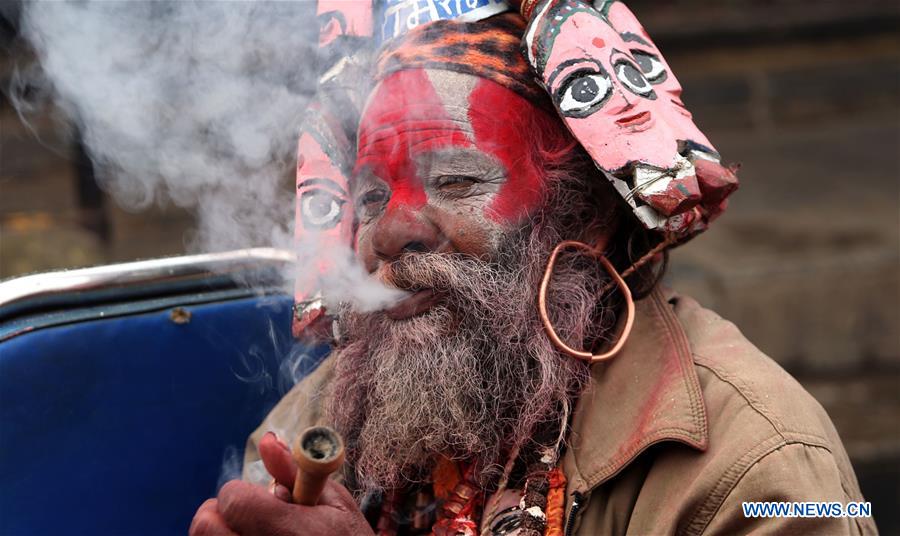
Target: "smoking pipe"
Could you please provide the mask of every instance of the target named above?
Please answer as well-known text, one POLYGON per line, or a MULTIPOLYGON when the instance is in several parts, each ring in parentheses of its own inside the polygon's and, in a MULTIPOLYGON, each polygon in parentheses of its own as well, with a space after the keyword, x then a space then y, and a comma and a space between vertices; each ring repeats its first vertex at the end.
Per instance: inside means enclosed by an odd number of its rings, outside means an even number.
POLYGON ((292 492, 293 503, 309 506, 316 505, 329 476, 341 466, 345 457, 343 440, 337 432, 328 426, 315 426, 306 429, 297 440, 293 453, 298 468, 292 492))

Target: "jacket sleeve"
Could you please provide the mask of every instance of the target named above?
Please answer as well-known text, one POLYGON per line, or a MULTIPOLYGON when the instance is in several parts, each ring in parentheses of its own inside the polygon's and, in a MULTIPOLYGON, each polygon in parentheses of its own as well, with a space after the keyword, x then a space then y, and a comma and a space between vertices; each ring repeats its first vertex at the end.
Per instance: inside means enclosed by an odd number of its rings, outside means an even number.
POLYGON ((842 508, 851 502, 863 502, 864 498, 847 491, 857 489, 855 485, 842 481, 841 474, 831 452, 825 448, 801 443, 791 443, 774 450, 756 462, 736 483, 706 527, 703 534, 713 535, 726 534, 794 534, 865 535, 878 534, 872 517, 756 517, 745 515, 743 504, 753 502, 771 502, 798 503, 817 502, 840 503, 842 508))
POLYGON ((242 479, 259 484, 267 484, 272 478, 265 469, 259 456, 258 443, 265 433, 273 431, 284 441, 291 445, 301 432, 310 426, 323 424, 323 398, 332 376, 334 359, 328 357, 320 364, 317 369, 290 390, 276 405, 261 424, 248 438, 244 453, 242 479))

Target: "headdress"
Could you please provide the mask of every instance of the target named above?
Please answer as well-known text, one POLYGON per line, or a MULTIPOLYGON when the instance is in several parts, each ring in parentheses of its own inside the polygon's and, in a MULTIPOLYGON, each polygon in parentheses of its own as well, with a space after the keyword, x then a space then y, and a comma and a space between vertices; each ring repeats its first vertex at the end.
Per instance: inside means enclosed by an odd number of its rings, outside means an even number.
POLYGON ((521 52, 521 37, 525 30, 525 21, 512 11, 480 21, 472 22, 443 20, 413 29, 402 37, 385 44, 379 54, 376 66, 375 79, 379 80, 399 70, 421 68, 448 70, 491 80, 532 101, 548 101, 546 93, 536 81, 534 74, 521 52))
MULTIPOLYGON (((694 124, 681 99, 681 86, 645 30, 621 1, 599 0, 592 5, 578 0, 481 0, 442 3, 436 0, 387 0, 374 7, 366 1, 319 0, 321 67, 320 89, 303 122, 298 153, 296 237, 344 243, 349 249, 353 243, 353 212, 349 196, 349 177, 354 161, 357 121, 373 77, 382 77, 401 69, 421 67, 451 70, 491 79, 529 99, 555 109, 561 119, 646 228, 660 237, 660 248, 683 243, 702 231, 725 209, 727 196, 738 187, 733 170, 721 165, 719 154, 694 124), (376 62, 367 54, 379 41, 384 45, 376 62), (520 9, 522 16, 509 11, 511 6, 520 9)), ((298 278, 294 327, 295 335, 325 315, 321 297, 315 294, 316 273, 298 278)), ((328 260, 322 260, 320 270, 329 271, 328 260)))

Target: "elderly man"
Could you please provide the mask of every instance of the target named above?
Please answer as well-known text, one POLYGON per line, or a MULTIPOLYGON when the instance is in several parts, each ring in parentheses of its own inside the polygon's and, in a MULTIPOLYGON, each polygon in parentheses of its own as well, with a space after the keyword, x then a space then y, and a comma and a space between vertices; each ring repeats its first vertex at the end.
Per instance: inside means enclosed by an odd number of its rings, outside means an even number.
MULTIPOLYGON (((863 501, 853 470, 827 414, 791 377, 747 341, 734 326, 689 298, 659 287, 664 248, 675 242, 659 239, 641 205, 671 218, 662 226, 670 231, 709 223, 727 192, 707 206, 684 185, 626 203, 603 165, 630 150, 652 154, 663 142, 640 134, 653 119, 679 125, 664 108, 644 110, 629 100, 667 98, 664 80, 675 80, 635 50, 609 62, 580 58, 596 67, 556 76, 576 63, 539 49, 543 88, 518 47, 526 28, 518 15, 506 14, 477 22, 432 24, 418 29, 382 52, 373 89, 359 123, 356 157, 350 189, 357 256, 372 276, 409 294, 388 309, 365 313, 346 306, 336 313, 340 334, 332 354, 284 398, 248 442, 247 462, 261 459, 275 483, 267 488, 248 482, 231 482, 197 511, 191 534, 407 534, 558 535, 783 532, 874 533, 871 517, 751 517, 741 507, 750 501, 863 501), (296 470, 286 443, 308 425, 330 423, 343 435, 349 452, 339 481, 329 481, 317 506, 292 505, 289 497, 296 470), (582 119, 617 99, 624 102, 613 116, 623 136, 588 144, 571 118, 582 119)), ((706 196, 717 184, 698 161, 696 183, 706 196)), ((582 51, 597 55, 608 42, 597 38, 582 51)), ((651 46, 637 31, 619 37, 651 46)))

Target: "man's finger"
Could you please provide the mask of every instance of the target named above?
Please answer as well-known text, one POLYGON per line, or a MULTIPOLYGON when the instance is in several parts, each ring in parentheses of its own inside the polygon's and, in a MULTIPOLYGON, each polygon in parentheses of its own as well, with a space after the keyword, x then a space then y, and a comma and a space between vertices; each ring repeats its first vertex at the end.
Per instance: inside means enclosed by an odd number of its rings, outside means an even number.
POLYGON ((189 529, 189 536, 239 536, 229 528, 218 511, 216 499, 208 499, 198 509, 193 519, 189 529))
POLYGON ((341 484, 329 478, 316 505, 325 505, 334 507, 345 511, 356 510, 358 507, 351 493, 341 484))
POLYGON ((297 467, 286 444, 280 441, 274 433, 270 432, 264 435, 260 440, 258 447, 258 451, 267 471, 272 475, 276 482, 290 489, 293 488, 297 467))
POLYGON ((262 487, 250 483, 235 480, 225 484, 220 491, 218 497, 218 511, 229 527, 244 536, 277 534, 288 524, 293 513, 291 509, 297 507, 277 498, 262 487))

